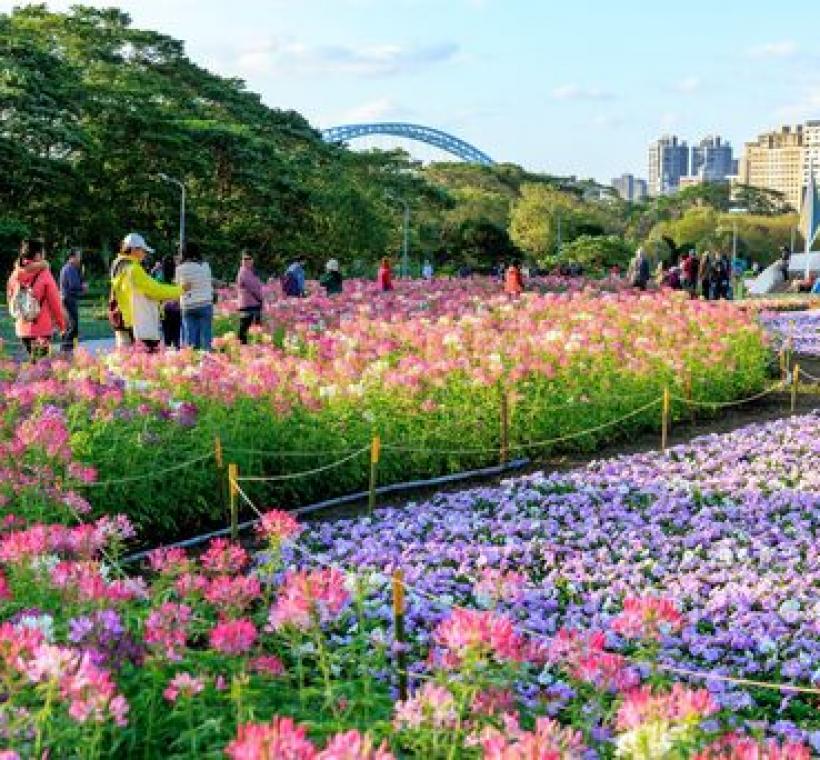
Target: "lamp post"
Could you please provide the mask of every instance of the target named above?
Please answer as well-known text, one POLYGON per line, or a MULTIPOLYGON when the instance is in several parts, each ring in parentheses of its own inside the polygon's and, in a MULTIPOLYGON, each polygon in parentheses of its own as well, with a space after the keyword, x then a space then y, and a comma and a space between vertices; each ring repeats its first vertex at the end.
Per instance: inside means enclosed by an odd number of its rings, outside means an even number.
POLYGON ((409 204, 402 198, 389 193, 385 193, 385 197, 399 203, 403 206, 403 233, 402 256, 402 262, 401 273, 404 278, 409 277, 409 234, 410 212, 409 204))
POLYGON ((185 242, 186 200, 186 189, 183 182, 164 173, 158 173, 157 176, 160 180, 173 184, 179 187, 181 193, 180 206, 179 235, 179 252, 181 256, 184 252, 185 242))

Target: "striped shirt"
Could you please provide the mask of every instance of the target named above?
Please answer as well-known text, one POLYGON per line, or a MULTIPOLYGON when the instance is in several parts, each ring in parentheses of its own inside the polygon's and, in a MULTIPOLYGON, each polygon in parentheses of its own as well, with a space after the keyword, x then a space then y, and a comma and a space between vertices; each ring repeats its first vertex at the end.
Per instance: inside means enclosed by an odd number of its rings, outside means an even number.
POLYGON ((184 292, 180 300, 181 307, 183 311, 213 304, 213 291, 211 270, 207 262, 186 261, 179 265, 176 270, 175 282, 181 286, 189 282, 191 286, 188 291, 184 292))

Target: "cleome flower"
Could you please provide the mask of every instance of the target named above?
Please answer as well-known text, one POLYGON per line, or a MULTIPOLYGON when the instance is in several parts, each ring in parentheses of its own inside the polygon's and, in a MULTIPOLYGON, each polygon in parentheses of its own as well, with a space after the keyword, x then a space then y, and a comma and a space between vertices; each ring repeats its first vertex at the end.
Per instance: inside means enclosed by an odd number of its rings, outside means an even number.
POLYGON ((278 544, 296 537, 303 529, 299 522, 291 515, 288 512, 280 510, 271 510, 263 514, 259 524, 256 529, 257 534, 261 537, 271 542, 278 544))
POLYGON ((212 649, 226 655, 237 655, 244 654, 252 648, 256 641, 258 634, 255 625, 248 619, 221 621, 210 631, 209 642, 212 649))
POLYGON ((614 618, 611 625, 614 631, 628 638, 648 640, 658 640, 663 636, 681 629, 684 619, 672 601, 668 599, 649 596, 642 597, 628 597, 624 602, 624 607, 622 612, 614 618))
POLYGON ((279 595, 269 614, 269 629, 275 631, 290 627, 300 630, 308 630, 317 625, 323 625, 336 619, 350 602, 350 595, 347 589, 345 575, 335 568, 326 568, 318 570, 289 571, 285 576, 279 595))
POLYGON ((522 636, 516 632, 511 620, 504 615, 491 611, 480 611, 456 608, 438 625, 433 634, 433 641, 444 650, 441 659, 443 665, 457 667, 460 662, 469 657, 492 657, 499 661, 521 662, 527 659, 528 648, 522 636))

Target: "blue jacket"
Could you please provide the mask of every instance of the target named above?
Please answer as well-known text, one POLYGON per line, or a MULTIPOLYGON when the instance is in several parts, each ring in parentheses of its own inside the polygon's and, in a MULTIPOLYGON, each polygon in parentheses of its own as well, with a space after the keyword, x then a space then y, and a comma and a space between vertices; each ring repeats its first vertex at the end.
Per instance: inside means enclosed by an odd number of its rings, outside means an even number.
POLYGON ((76 303, 77 299, 83 294, 83 284, 81 275, 78 268, 67 262, 61 269, 59 279, 59 283, 62 300, 66 303, 76 303))

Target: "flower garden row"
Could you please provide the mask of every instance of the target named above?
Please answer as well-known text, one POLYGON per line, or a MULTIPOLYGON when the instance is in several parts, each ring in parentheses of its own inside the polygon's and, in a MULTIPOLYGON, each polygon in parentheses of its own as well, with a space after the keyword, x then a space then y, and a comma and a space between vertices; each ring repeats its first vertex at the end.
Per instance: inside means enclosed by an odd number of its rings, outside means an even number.
MULTIPOLYGON (((243 349, 226 337, 217 352, 204 356, 187 351, 160 354, 120 353, 97 359, 80 353, 73 361, 20 367, 8 362, 0 373, 0 385, 8 410, 54 402, 66 411, 77 457, 95 468, 106 487, 85 486, 97 514, 124 512, 154 540, 188 534, 203 526, 226 522, 221 477, 210 456, 219 437, 227 460, 237 462, 241 474, 276 476, 328 465, 380 435, 384 445, 379 477, 381 483, 428 477, 498 462, 502 441, 502 405, 509 408, 507 435, 511 454, 591 449, 602 443, 659 427, 662 388, 701 401, 725 401, 755 394, 769 383, 771 352, 756 321, 725 303, 690 302, 678 294, 636 295, 595 290, 525 295, 520 301, 464 294, 445 281, 429 286, 427 316, 422 315, 423 295, 418 289, 400 290, 389 297, 413 304, 382 319, 371 311, 347 316, 337 327, 310 328, 297 319, 283 333, 243 349), (192 461, 187 469, 165 471, 192 461)), ((294 479, 272 485, 254 484, 251 497, 273 503, 297 504, 361 490, 368 482, 369 464, 362 456, 332 471, 332 477, 294 479)), ((673 416, 689 412, 677 403, 673 416)), ((355 306, 355 297, 335 302, 355 306)))
POLYGON ((771 691, 712 680, 688 682, 670 677, 669 664, 764 679, 819 686, 818 589, 818 415, 811 415, 699 440, 661 455, 623 457, 563 475, 529 477, 363 518, 303 528, 284 512, 267 511, 257 531, 263 550, 254 558, 241 545, 215 539, 198 558, 174 548, 153 551, 142 576, 122 574, 118 560, 134 532, 127 517, 113 516, 83 523, 86 504, 71 487, 93 476, 74 456, 65 413, 46 405, 5 411, 8 434, 0 445, 7 514, 0 532, 0 734, 4 760, 33 757, 224 757, 246 760, 388 760, 399 757, 522 760, 529 758, 749 758, 807 760, 820 744, 817 694, 771 691), (396 641, 390 606, 389 573, 401 567, 407 582, 406 636, 396 641), (403 657, 410 675, 410 693, 403 699, 394 693, 403 657))
POLYGON ((780 345, 788 346, 790 350, 801 356, 816 358, 820 358, 820 309, 790 313, 765 313, 761 315, 762 324, 773 334, 780 345))

